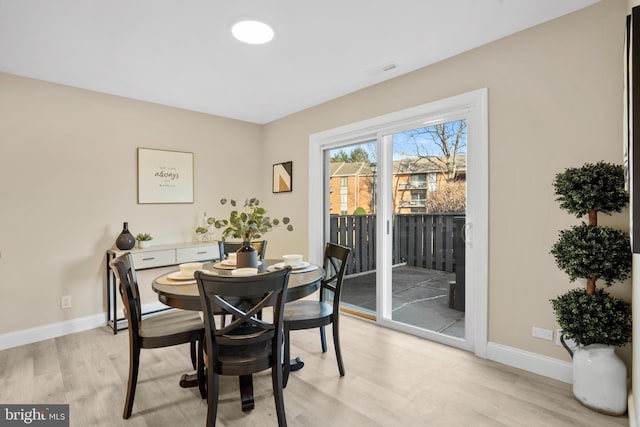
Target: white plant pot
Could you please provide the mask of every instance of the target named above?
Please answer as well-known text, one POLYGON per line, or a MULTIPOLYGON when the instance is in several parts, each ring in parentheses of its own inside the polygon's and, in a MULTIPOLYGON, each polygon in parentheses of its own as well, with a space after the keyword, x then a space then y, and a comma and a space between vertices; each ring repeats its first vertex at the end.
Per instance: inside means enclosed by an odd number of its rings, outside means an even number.
POLYGON ((141 250, 142 249, 150 247, 150 241, 138 241, 138 246, 141 250))
POLYGON ((593 344, 575 349, 573 357, 573 393, 577 400, 587 407, 602 413, 610 415, 621 415, 625 413, 627 408, 627 383, 626 366, 614 351, 615 347, 602 344, 593 344))

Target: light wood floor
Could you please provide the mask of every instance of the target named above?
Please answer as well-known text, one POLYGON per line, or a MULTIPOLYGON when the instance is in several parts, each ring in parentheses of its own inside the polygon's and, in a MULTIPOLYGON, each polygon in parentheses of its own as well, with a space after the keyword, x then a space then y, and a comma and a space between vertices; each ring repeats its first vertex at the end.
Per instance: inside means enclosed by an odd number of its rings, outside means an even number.
MULTIPOLYGON (((469 353, 379 327, 369 322, 346 315, 341 318, 346 377, 339 377, 332 346, 324 355, 320 351, 318 330, 292 332, 292 354, 300 355, 306 364, 303 370, 292 374, 284 395, 288 425, 293 427, 336 426, 360 427, 392 426, 628 426, 628 417, 612 417, 599 414, 583 407, 573 398, 570 385, 477 358, 469 353)), ((142 351, 140 376, 132 417, 126 421, 121 418, 128 366, 128 339, 126 330, 115 336, 106 327, 6 350, 0 352, 0 403, 70 403, 71 427, 115 426, 181 427, 205 425, 206 401, 201 400, 196 389, 182 389, 177 385, 180 375, 191 370, 187 346, 142 351)), ((277 426, 269 372, 255 377, 256 408, 251 413, 242 413, 236 378, 222 378, 217 426, 277 426)))

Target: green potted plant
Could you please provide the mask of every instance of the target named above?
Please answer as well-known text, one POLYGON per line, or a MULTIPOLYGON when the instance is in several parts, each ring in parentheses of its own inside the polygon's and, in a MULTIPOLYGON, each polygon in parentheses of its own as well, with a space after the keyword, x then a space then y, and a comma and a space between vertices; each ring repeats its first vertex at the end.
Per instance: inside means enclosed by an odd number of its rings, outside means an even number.
MULTIPOLYGON (((258 263, 257 252, 252 248, 251 244, 252 240, 257 239, 281 224, 286 226, 287 231, 292 231, 293 227, 288 217, 283 217, 282 220, 268 216, 265 208, 261 206, 258 198, 250 198, 245 200, 243 206, 239 208, 237 200, 231 199, 221 199, 220 202, 223 206, 229 203, 232 208, 228 219, 217 219, 211 216, 207 220, 207 224, 212 225, 217 229, 222 229, 221 240, 225 241, 230 238, 242 240, 243 246, 238 252, 237 261, 237 267, 257 267, 258 263)), ((198 233, 206 232, 207 227, 199 227, 195 230, 198 233)))
POLYGON ((629 303, 611 296, 596 285, 598 280, 603 281, 605 287, 628 278, 631 270, 631 251, 628 233, 598 224, 598 212, 610 215, 614 212, 621 212, 629 200, 624 188, 624 170, 622 166, 603 162, 594 164, 588 163, 579 168, 570 168, 556 175, 553 185, 561 207, 578 218, 588 215, 588 221, 561 231, 558 241, 553 245, 551 252, 558 266, 568 274, 571 282, 580 279, 586 279, 586 287, 569 290, 551 301, 559 325, 563 332, 561 339, 564 345, 565 337, 573 340, 577 345, 574 351, 565 345, 573 359, 573 391, 576 398, 586 406, 604 413, 619 415, 626 411, 627 392, 626 385, 626 366, 614 353, 614 346, 624 346, 631 338, 631 309, 629 303))
POLYGON ((142 249, 144 248, 148 248, 150 246, 150 242, 153 238, 151 234, 147 233, 140 233, 136 235, 136 239, 138 243, 138 247, 142 249))

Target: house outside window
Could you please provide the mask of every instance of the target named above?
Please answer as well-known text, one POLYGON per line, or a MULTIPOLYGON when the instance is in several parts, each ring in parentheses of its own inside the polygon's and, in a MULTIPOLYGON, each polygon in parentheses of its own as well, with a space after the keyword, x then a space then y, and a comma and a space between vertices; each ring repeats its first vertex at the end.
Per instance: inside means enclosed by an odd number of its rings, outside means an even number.
POLYGON ((424 189, 427 187, 426 184, 426 174, 412 174, 410 177, 411 188, 414 189, 424 189))
POLYGON ((437 174, 436 172, 432 172, 428 174, 428 192, 432 192, 436 191, 437 187, 437 174))
MULTIPOLYGON (((343 215, 347 214, 348 210, 348 189, 346 186, 342 186, 340 190, 340 210, 343 215)), ((346 181, 346 178, 342 178, 345 179, 346 181)))

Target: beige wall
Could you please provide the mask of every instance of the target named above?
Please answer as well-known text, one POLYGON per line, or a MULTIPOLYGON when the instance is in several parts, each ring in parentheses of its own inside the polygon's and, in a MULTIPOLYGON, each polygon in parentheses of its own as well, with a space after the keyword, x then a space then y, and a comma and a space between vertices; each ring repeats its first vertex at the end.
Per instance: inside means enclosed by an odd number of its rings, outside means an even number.
MULTIPOLYGON (((154 244, 192 241, 194 228, 205 212, 213 215, 221 195, 254 195, 256 171, 262 164, 261 128, 257 125, 70 88, 0 73, 0 289, 0 334, 105 312, 105 250, 112 247, 126 220, 133 233, 148 232, 155 236, 154 244), (137 146, 193 152, 195 156, 195 203, 172 205, 137 205, 136 150, 137 146), (61 295, 72 295, 73 307, 64 311, 59 308, 61 295), (248 170, 249 178, 235 179, 244 169, 248 170)), ((139 277, 144 283, 153 272, 139 277)))
MULTIPOLYGON (((567 360, 567 353, 554 343, 530 337, 532 325, 556 330, 556 323, 548 300, 577 284, 570 284, 565 273, 556 268, 549 251, 561 230, 579 222, 560 209, 554 199, 552 183, 555 174, 568 167, 596 161, 622 162, 622 138, 623 48, 626 8, 624 2, 607 0, 591 7, 398 78, 363 90, 265 125, 264 140, 267 153, 281 153, 288 150, 296 168, 296 190, 291 196, 291 210, 296 217, 304 216, 309 196, 304 191, 309 134, 477 89, 487 87, 489 95, 489 341, 524 350, 567 360)), ((624 214, 601 221, 628 229, 628 216, 624 214)), ((613 293, 630 297, 630 285, 626 283, 612 288, 613 293)), ((300 242, 300 250, 306 249, 305 242, 300 242)))
MULTIPOLYGON (((0 74, 0 286, 4 292, 0 304, 0 334, 104 312, 104 250, 112 245, 125 220, 134 232, 147 231, 156 236, 156 244, 191 240, 193 228, 204 212, 217 213, 219 196, 261 195, 273 216, 290 215, 297 231, 283 240, 280 229, 269 236, 269 254, 276 256, 286 252, 306 253, 308 238, 308 136, 313 133, 484 87, 489 89, 490 222, 489 247, 489 337, 492 342, 565 360, 568 355, 553 343, 531 338, 531 326, 557 328, 548 300, 572 286, 563 272, 556 268, 549 252, 559 230, 579 222, 558 208, 550 186, 556 172, 590 161, 622 162, 622 54, 626 3, 606 0, 591 7, 398 78, 337 99, 271 123, 261 126, 0 74), (195 152, 195 203, 186 205, 137 205, 136 200, 136 146, 195 152), (271 165, 293 160, 293 193, 271 194, 271 165), (60 311, 60 296, 69 294, 75 299, 73 309, 60 311)), ((601 221, 627 228, 626 214, 601 221)), ((628 283, 614 287, 615 294, 630 296, 628 283)))

